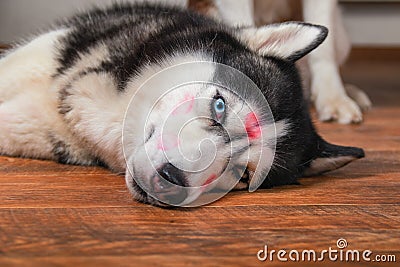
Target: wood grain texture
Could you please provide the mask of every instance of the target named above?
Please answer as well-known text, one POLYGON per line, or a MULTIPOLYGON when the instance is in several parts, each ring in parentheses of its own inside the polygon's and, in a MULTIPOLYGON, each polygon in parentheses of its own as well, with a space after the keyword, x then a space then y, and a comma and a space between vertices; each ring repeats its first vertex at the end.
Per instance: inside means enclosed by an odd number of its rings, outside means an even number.
POLYGON ((344 238, 348 241, 348 249, 372 250, 374 254, 395 255, 398 263, 362 262, 358 263, 325 261, 312 264, 318 266, 398 266, 400 259, 400 79, 397 71, 400 64, 380 62, 372 65, 356 60, 343 67, 344 80, 360 85, 372 95, 375 106, 366 116, 364 124, 348 126, 334 124, 316 123, 322 135, 331 142, 362 147, 366 150, 366 157, 343 168, 319 177, 300 179, 301 185, 280 187, 269 190, 260 190, 254 193, 242 192, 232 192, 220 200, 204 207, 188 209, 162 209, 138 203, 132 200, 124 184, 124 177, 99 167, 68 166, 45 161, 0 157, 0 266, 216 266, 303 266, 309 264, 301 263, 259 262, 255 255, 266 244, 272 249, 312 249, 319 251, 330 247, 335 248, 337 239, 344 238))

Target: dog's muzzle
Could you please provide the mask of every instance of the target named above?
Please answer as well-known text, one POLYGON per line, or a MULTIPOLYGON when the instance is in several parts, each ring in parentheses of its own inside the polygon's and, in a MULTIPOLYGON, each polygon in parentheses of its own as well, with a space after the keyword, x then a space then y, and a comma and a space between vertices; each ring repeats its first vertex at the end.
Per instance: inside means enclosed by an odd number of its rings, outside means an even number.
POLYGON ((187 197, 187 190, 184 189, 187 185, 184 173, 173 165, 169 163, 167 163, 157 170, 158 175, 156 174, 151 182, 151 189, 153 192, 155 198, 162 202, 168 203, 173 205, 177 205, 183 202, 187 197))

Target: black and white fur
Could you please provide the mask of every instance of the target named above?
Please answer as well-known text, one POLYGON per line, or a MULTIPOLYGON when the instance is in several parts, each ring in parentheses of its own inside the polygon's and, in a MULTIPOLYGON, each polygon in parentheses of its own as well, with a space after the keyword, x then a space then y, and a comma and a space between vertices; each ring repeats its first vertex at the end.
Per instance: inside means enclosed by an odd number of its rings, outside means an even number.
MULTIPOLYGON (((222 63, 243 72, 258 86, 268 101, 275 120, 277 137, 276 153, 272 167, 262 187, 296 183, 296 179, 303 175, 315 175, 338 168, 364 155, 362 149, 332 145, 326 142, 316 133, 311 121, 306 102, 303 98, 300 79, 294 63, 318 46, 326 37, 327 31, 324 27, 300 23, 286 23, 255 28, 235 29, 180 8, 145 5, 123 5, 119 4, 106 9, 97 9, 77 15, 56 25, 55 29, 39 36, 7 53, 0 61, 0 154, 14 156, 54 160, 62 163, 90 165, 103 164, 116 172, 125 172, 127 166, 135 166, 133 175, 139 175, 150 184, 155 182, 152 170, 140 168, 144 146, 152 146, 158 131, 157 119, 144 133, 143 128, 144 119, 141 110, 151 104, 148 99, 158 94, 157 90, 139 95, 143 106, 138 106, 127 125, 130 133, 126 163, 123 155, 121 139, 123 119, 130 99, 142 83, 158 71, 173 65, 196 61, 208 61, 222 63)), ((188 130, 193 131, 192 138, 212 137, 222 148, 227 144, 217 131, 209 131, 210 127, 234 127, 228 123, 230 114, 226 114, 225 125, 203 124, 188 130)), ((137 200, 156 205, 164 204, 147 195, 135 182, 130 173, 126 172, 126 181, 129 189, 137 200)), ((174 183, 187 186, 201 185, 205 178, 201 176, 189 177, 174 169, 167 178, 174 183)), ((194 88, 194 93, 198 96, 213 98, 216 93, 214 88, 194 88)), ((160 116, 180 97, 174 95, 158 107, 160 116)), ((153 156, 155 164, 161 168, 172 168, 155 150, 153 156)), ((250 186, 263 177, 251 176, 238 184, 238 188, 250 186)), ((199 74, 213 81, 218 74, 218 69, 208 69, 199 74)), ((218 92, 231 104, 234 110, 237 99, 228 92, 218 92)), ((268 145, 269 125, 261 125, 268 145)), ((251 151, 261 144, 255 140, 247 149, 251 151)), ((254 173, 252 165, 250 161, 248 174, 254 173)), ((258 149, 270 151, 267 145, 258 149)), ((190 201, 182 198, 178 204, 190 201)), ((189 152, 196 148, 187 146, 189 152)), ((209 109, 200 106, 202 112, 209 109)), ((222 167, 214 166, 215 171, 222 167)))

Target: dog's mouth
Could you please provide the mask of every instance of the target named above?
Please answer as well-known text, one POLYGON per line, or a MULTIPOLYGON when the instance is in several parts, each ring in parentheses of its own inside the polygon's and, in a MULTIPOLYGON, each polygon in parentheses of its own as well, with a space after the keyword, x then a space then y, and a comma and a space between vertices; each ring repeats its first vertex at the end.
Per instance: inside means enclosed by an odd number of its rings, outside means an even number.
MULTIPOLYGON (((148 181, 148 185, 143 188, 139 185, 135 179, 129 179, 130 188, 135 199, 143 203, 165 208, 170 207, 174 207, 185 206, 190 203, 185 203, 191 198, 190 187, 184 173, 169 163, 158 169, 148 181)), ((214 181, 218 180, 219 176, 215 174, 210 174, 204 182, 198 188, 202 194, 208 190, 208 188, 212 188, 211 192, 219 192, 218 188, 209 187, 214 181)), ((232 168, 232 174, 238 182, 249 184, 249 169, 245 168, 242 172, 237 171, 240 169, 232 168)))
POLYGON ((142 203, 151 205, 163 208, 171 208, 176 206, 178 205, 172 205, 168 203, 163 202, 151 196, 144 190, 138 185, 134 179, 133 178, 130 182, 131 193, 132 193, 135 199, 136 200, 142 203))
POLYGON ((171 205, 178 205, 184 201, 188 197, 187 191, 185 187, 189 187, 183 172, 170 163, 167 163, 157 170, 156 174, 151 178, 151 182, 150 189, 154 197, 160 201, 167 203, 171 205))
POLYGON ((173 165, 168 163, 157 169, 151 177, 147 181, 140 184, 134 179, 129 179, 130 187, 134 196, 138 201, 149 204, 162 207, 173 206, 179 206, 188 198, 188 188, 189 186, 184 173, 173 165))

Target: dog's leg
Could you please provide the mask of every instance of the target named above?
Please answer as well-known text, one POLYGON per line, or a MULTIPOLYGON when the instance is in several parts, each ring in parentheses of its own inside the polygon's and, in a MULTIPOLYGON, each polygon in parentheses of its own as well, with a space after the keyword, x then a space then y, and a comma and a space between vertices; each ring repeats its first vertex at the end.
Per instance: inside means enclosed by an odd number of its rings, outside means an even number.
POLYGON ((57 113, 57 95, 52 87, 53 80, 52 76, 55 72, 57 65, 55 47, 59 38, 65 34, 64 30, 50 32, 40 36, 11 52, 0 60, 0 154, 55 160, 74 163, 88 163, 90 157, 86 155, 82 148, 73 142, 73 138, 67 129, 62 117, 57 113))
POLYGON ((52 158, 51 145, 47 140, 47 134, 42 130, 48 126, 51 112, 49 105, 48 93, 52 79, 51 76, 55 68, 54 56, 51 51, 54 49, 55 42, 62 32, 52 32, 38 37, 25 45, 20 47, 15 50, 8 53, 5 57, 0 60, 0 153, 15 156, 20 156, 44 158, 52 158))
MULTIPOLYGON (((342 15, 337 6, 335 8, 334 22, 335 28, 334 27, 335 33, 335 42, 336 62, 340 65, 344 64, 350 52, 351 48, 351 43, 349 39, 345 28, 343 22, 342 15)), ((361 109, 365 111, 371 108, 372 104, 367 94, 357 87, 353 85, 349 84, 345 84, 344 86, 348 96, 354 100, 358 105, 361 109)))
POLYGON ((335 15, 337 4, 337 0, 327 0, 323 1, 317 0, 303 0, 303 11, 306 22, 325 25, 331 30, 325 42, 317 49, 310 54, 309 59, 310 69, 312 78, 311 83, 311 94, 317 110, 320 120, 325 121, 332 120, 336 120, 340 123, 348 124, 353 122, 356 123, 362 121, 362 114, 358 105, 347 95, 339 73, 339 68, 337 62, 335 47, 336 30, 335 29, 335 15))
POLYGON ((52 150, 52 145, 48 137, 50 132, 49 125, 48 105, 39 108, 38 102, 47 102, 41 96, 28 92, 13 97, 11 100, 8 100, 0 104, 0 154, 12 156, 19 156, 46 159, 55 159, 52 150))
POLYGON ((359 106, 363 111, 367 111, 371 109, 372 105, 371 101, 368 96, 364 91, 360 89, 356 86, 351 84, 345 84, 345 89, 349 97, 353 99, 359 106))

